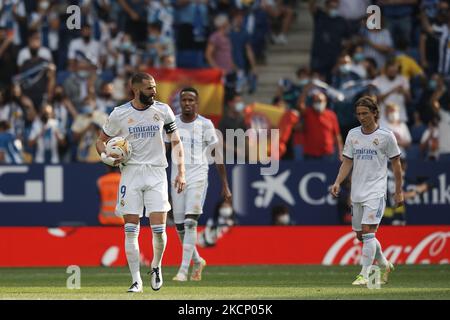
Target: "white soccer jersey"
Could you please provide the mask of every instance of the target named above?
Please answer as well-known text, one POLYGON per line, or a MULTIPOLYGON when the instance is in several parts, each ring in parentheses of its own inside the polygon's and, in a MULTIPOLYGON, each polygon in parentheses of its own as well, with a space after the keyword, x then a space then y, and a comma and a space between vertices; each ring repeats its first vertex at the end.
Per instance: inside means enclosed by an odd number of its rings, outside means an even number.
POLYGON ((117 136, 121 136, 127 139, 131 143, 133 152, 127 164, 148 164, 160 167, 167 167, 168 165, 165 154, 166 153, 163 138, 163 128, 174 128, 175 117, 170 107, 166 104, 156 101, 145 110, 141 110, 134 108, 131 101, 123 105, 116 107, 111 113, 103 128, 105 134, 112 137, 117 136))
MULTIPOLYGON (((186 180, 188 184, 194 182, 207 179, 209 166, 208 165, 207 153, 208 151, 207 147, 216 144, 218 140, 213 123, 208 119, 199 115, 195 120, 189 123, 182 122, 180 115, 177 115, 175 120, 181 140, 183 144, 185 159, 186 180)), ((178 171, 177 164, 172 161, 171 179, 174 181, 178 171)))
POLYGON ((362 202, 383 197, 386 195, 387 183, 387 161, 400 155, 400 150, 398 146, 396 138, 392 132, 384 128, 379 128, 370 134, 364 134, 360 126, 349 131, 345 144, 343 154, 346 157, 353 160, 351 195, 352 202, 362 202))

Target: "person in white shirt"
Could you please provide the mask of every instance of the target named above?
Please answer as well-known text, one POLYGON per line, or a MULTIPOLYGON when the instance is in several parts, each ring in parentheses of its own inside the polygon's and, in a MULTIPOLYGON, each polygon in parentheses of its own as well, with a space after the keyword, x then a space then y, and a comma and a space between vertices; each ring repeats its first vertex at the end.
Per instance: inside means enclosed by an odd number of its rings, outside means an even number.
POLYGON ((450 139, 447 138, 450 136, 450 102, 444 96, 448 90, 448 87, 444 81, 440 80, 437 85, 436 89, 432 95, 430 103, 434 116, 438 119, 438 123, 437 127, 438 131, 438 147, 439 161, 450 162, 450 139))
POLYGON ((60 126, 58 120, 54 118, 54 113, 51 105, 45 105, 42 110, 40 118, 36 117, 33 122, 28 140, 29 147, 36 147, 34 162, 37 163, 50 163, 55 164, 60 163, 60 160, 58 150, 58 146, 65 143, 65 138, 60 129, 60 126))
POLYGON ((208 184, 208 153, 216 158, 216 149, 219 162, 215 161, 222 183, 222 197, 231 204, 231 194, 228 184, 225 166, 221 156, 222 147, 219 142, 213 123, 198 113, 199 101, 199 92, 194 88, 189 87, 180 90, 181 114, 176 116, 176 123, 185 153, 186 181, 186 188, 183 192, 178 193, 174 184, 175 180, 176 164, 172 162, 171 190, 174 221, 183 246, 182 262, 178 272, 172 280, 179 281, 187 281, 187 276, 191 260, 193 260, 193 268, 190 280, 197 281, 201 280, 202 270, 206 263, 200 256, 196 248, 198 219, 203 212, 203 204, 206 196, 208 184))
POLYGON ((406 104, 411 100, 411 96, 409 82, 406 78, 399 73, 399 64, 393 58, 386 63, 384 70, 384 74, 377 77, 373 82, 380 92, 379 98, 381 110, 380 116, 383 120, 385 116, 385 108, 388 103, 392 103, 399 106, 400 117, 400 121, 404 122, 408 122, 407 108, 406 104))
POLYGON ((175 117, 171 109, 168 105, 155 100, 156 92, 156 83, 153 77, 146 73, 136 73, 131 78, 131 88, 134 94, 134 99, 114 109, 104 125, 96 144, 97 150, 103 162, 111 166, 117 166, 123 159, 114 158, 105 152, 105 145, 112 137, 121 136, 128 140, 132 147, 133 151, 130 158, 121 168, 121 179, 119 189, 119 196, 116 208, 116 214, 123 216, 125 223, 125 251, 133 282, 127 292, 143 292, 143 287, 140 272, 140 256, 138 239, 139 231, 139 222, 145 206, 145 215, 149 218, 153 236, 153 259, 151 263, 151 286, 153 290, 159 290, 163 283, 161 264, 167 241, 166 229, 166 216, 171 207, 168 200, 168 190, 166 172, 167 162, 163 134, 163 128, 170 139, 173 150, 172 155, 172 160, 177 162, 177 175, 174 180, 174 187, 181 193, 185 187, 184 153, 175 122, 175 117))
POLYGON ((361 261, 362 269, 352 285, 367 285, 370 269, 375 259, 383 269, 382 283, 387 283, 389 273, 393 270, 393 266, 382 253, 381 246, 375 235, 382 218, 386 204, 388 160, 391 160, 395 179, 395 203, 399 206, 403 204, 404 200, 402 188, 402 172, 400 160, 400 151, 394 134, 378 125, 380 114, 379 107, 374 97, 364 96, 355 103, 355 113, 361 125, 349 131, 346 140, 343 153, 344 159, 335 182, 330 191, 334 197, 339 197, 340 186, 351 171, 352 228, 356 233, 358 239, 363 242, 361 261))
POLYGON ((41 46, 41 37, 39 32, 35 31, 31 32, 28 38, 28 45, 20 50, 17 59, 17 64, 20 69, 26 61, 32 58, 32 56, 36 56, 48 61, 49 63, 53 62, 53 58, 51 52, 48 48, 41 46))
POLYGON ((434 117, 428 122, 428 127, 423 134, 420 141, 420 148, 425 157, 426 160, 436 161, 439 157, 439 131, 438 127, 439 125, 439 121, 438 117, 434 117))
POLYGON ((79 73, 82 78, 87 78, 87 74, 96 70, 96 68, 101 69, 102 60, 102 55, 101 55, 103 51, 99 42, 92 38, 92 33, 91 26, 87 24, 83 24, 81 28, 81 38, 77 38, 72 40, 69 45, 68 52, 69 70, 74 71, 79 73), (89 66, 80 65, 76 62, 81 61, 79 60, 89 61, 89 66))
POLYGON ((380 120, 380 125, 392 131, 396 138, 403 158, 406 157, 406 149, 411 145, 412 139, 409 129, 405 122, 400 121, 400 114, 398 105, 393 104, 389 102, 386 106, 385 118, 380 120))

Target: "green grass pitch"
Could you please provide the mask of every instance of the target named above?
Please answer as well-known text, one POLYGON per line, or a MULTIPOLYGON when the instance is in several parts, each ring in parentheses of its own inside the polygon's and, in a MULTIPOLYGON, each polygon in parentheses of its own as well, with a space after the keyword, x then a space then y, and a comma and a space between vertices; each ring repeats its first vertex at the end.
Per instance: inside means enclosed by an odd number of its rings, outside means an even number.
POLYGON ((0 299, 147 299, 152 300, 161 299, 168 300, 175 299, 179 300, 242 299, 431 299, 450 299, 450 265, 399 265, 391 276, 389 284, 383 286, 378 290, 351 286, 351 282, 361 269, 357 266, 225 266, 206 266, 202 282, 175 282, 171 280, 176 271, 175 267, 163 267, 164 284, 160 291, 154 293, 149 284, 149 278, 146 274, 148 268, 141 268, 144 283, 144 294, 129 294, 125 292, 131 281, 127 268, 81 268, 81 289, 70 290, 65 287, 68 275, 65 268, 0 268, 0 299))

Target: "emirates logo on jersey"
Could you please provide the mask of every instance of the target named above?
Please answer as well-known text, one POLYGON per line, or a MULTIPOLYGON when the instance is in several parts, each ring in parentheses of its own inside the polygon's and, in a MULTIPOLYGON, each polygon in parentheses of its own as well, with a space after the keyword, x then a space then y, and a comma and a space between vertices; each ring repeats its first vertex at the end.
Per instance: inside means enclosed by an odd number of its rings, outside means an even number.
POLYGON ((373 142, 373 144, 377 146, 378 144, 379 146, 379 140, 377 139, 376 138, 373 142))
POLYGON ((153 118, 155 122, 159 122, 160 120, 160 118, 156 113, 153 117, 153 118))

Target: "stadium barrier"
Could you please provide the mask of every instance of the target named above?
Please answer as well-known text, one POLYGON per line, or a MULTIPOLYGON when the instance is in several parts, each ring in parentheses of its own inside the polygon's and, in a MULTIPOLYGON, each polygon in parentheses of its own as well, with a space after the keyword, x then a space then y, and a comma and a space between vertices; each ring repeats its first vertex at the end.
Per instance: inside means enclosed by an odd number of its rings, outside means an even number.
MULTIPOLYGON (((206 259, 209 265, 249 265, 264 264, 271 265, 302 264, 347 265, 358 264, 361 252, 361 245, 349 227, 335 226, 308 227, 294 226, 280 227, 248 226, 236 226, 224 231, 214 246, 199 249, 200 254, 206 259)), ((60 266, 65 267, 70 265, 87 266, 126 266, 126 259, 124 251, 124 233, 122 227, 70 227, 54 228, 32 227, 0 227, 0 267, 60 266)), ((387 258, 396 264, 448 264, 450 260, 450 226, 412 226, 400 227, 386 226, 379 229, 377 236, 381 243, 387 258)), ((182 250, 174 227, 168 227, 168 244, 164 256, 163 265, 179 266, 182 250)), ((139 240, 143 265, 149 265, 152 255, 150 227, 142 228, 139 240)))
MULTIPOLYGON (((98 226, 99 197, 97 187, 97 179, 106 172, 104 164, 69 164, 65 165, 30 165, 10 166, 0 165, 0 226, 44 226, 49 227, 72 226, 98 226)), ((339 167, 339 163, 281 161, 278 173, 272 176, 260 176, 261 165, 226 165, 233 194, 233 204, 236 214, 237 224, 242 225, 271 225, 271 210, 275 205, 286 204, 289 208, 292 221, 299 225, 337 225, 342 223, 337 210, 336 201, 327 190, 333 183, 339 167)), ((406 212, 407 225, 450 225, 450 167, 447 163, 409 162, 406 178, 406 189, 414 188, 414 183, 425 182, 430 186, 428 191, 407 201, 406 212)), ((216 168, 210 168, 209 187, 200 224, 205 224, 206 220, 214 215, 215 208, 220 199, 221 186, 216 168)))

